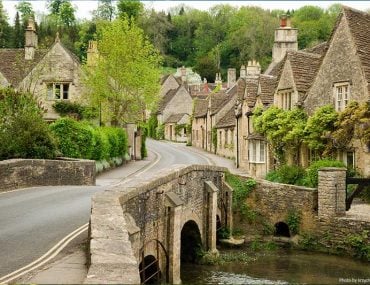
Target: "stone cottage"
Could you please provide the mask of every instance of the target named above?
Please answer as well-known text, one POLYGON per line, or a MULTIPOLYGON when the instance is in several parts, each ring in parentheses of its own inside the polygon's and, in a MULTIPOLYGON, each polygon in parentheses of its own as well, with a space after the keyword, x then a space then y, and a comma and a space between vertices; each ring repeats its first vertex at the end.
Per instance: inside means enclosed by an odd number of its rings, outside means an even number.
POLYGON ((253 127, 252 118, 253 111, 258 107, 265 109, 272 105, 273 101, 273 96, 276 85, 276 76, 261 74, 261 70, 257 61, 250 61, 247 66, 246 71, 242 70, 241 73, 243 77, 238 80, 239 86, 238 90, 239 96, 239 100, 236 106, 237 111, 236 114, 237 118, 236 122, 238 135, 236 141, 236 165, 252 175, 258 177, 264 177, 270 168, 273 162, 272 157, 264 137, 254 131, 253 127))
MULTIPOLYGON (((360 103, 370 102, 370 15, 365 12, 355 10, 344 6, 339 16, 328 43, 328 48, 312 85, 303 101, 305 109, 310 116, 319 107, 330 104, 339 112, 343 110, 351 101, 356 101, 360 103)), ((337 158, 343 160, 348 166, 353 167, 362 174, 366 176, 370 176, 370 146, 353 139, 346 149, 339 151, 337 158)))
POLYGON ((38 49, 38 38, 34 21, 31 17, 25 32, 25 49, 0 49, 0 60, 2 64, 0 66, 0 86, 5 87, 12 87, 18 90, 30 92, 36 96, 46 111, 44 115, 45 120, 52 121, 59 117, 52 107, 54 103, 60 100, 73 101, 77 100, 82 93, 83 87, 81 82, 80 65, 79 59, 72 53, 60 42, 58 34, 53 45, 47 49, 38 49))

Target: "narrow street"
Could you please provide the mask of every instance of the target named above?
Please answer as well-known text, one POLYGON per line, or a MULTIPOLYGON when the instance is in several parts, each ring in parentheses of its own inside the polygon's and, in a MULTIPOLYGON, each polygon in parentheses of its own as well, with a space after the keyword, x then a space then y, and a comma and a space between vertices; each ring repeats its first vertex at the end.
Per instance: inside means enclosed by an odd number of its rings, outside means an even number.
MULTIPOLYGON (((13 191, 0 194, 0 248, 1 252, 0 267, 0 277, 4 276, 27 265, 40 257, 53 247, 66 236, 89 221, 91 198, 96 192, 107 190, 111 187, 120 184, 127 186, 131 186, 139 182, 150 179, 164 169, 176 164, 212 164, 213 162, 205 156, 181 144, 161 142, 148 139, 147 143, 149 156, 145 161, 132 162, 128 164, 99 175, 95 186, 69 186, 47 187, 37 187, 13 191)), ((86 230, 81 236, 87 234, 86 230)))

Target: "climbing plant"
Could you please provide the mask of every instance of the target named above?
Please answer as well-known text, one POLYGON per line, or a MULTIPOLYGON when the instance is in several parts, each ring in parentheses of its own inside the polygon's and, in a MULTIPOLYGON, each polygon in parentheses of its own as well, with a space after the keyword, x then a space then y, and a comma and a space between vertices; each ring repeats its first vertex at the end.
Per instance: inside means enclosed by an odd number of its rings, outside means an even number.
POLYGON ((312 116, 308 118, 307 123, 304 130, 304 136, 303 140, 306 145, 311 149, 317 151, 320 157, 328 143, 329 138, 328 136, 334 129, 335 123, 339 115, 331 105, 327 105, 320 108, 318 108, 312 116))
POLYGON ((255 131, 266 136, 267 139, 272 148, 275 157, 281 165, 285 161, 284 152, 289 151, 293 152, 298 149, 303 141, 304 135, 304 130, 307 120, 307 116, 303 110, 298 108, 295 108, 291 110, 284 110, 273 106, 262 112, 262 109, 257 109, 252 116, 253 126, 255 131))
POLYGON ((217 150, 217 130, 216 128, 212 128, 212 134, 211 132, 212 138, 212 142, 214 149, 215 154, 217 150))
POLYGON ((176 136, 180 136, 181 135, 181 131, 187 127, 187 125, 185 124, 179 124, 175 126, 175 134, 176 136))
POLYGON ((328 145, 325 147, 324 155, 330 155, 334 153, 338 149, 345 149, 350 143, 354 139, 358 139, 370 148, 370 103, 364 103, 360 104, 357 102, 353 101, 339 114, 338 119, 335 124, 334 130, 330 133, 329 137, 331 138, 328 145))

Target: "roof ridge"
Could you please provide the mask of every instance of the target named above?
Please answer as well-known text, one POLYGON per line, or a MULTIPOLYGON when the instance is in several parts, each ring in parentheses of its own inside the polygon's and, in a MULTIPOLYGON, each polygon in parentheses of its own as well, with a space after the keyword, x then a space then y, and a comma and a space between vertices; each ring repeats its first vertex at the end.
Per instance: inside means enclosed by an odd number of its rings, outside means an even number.
POLYGON ((291 55, 294 54, 300 54, 316 58, 321 58, 322 56, 322 55, 314 53, 311 53, 303 50, 299 50, 297 51, 287 51, 287 54, 291 55))
POLYGON ((370 14, 368 12, 364 11, 354 8, 350 7, 346 5, 340 5, 342 6, 342 10, 345 12, 349 10, 350 11, 354 12, 361 13, 367 16, 370 16, 370 14))

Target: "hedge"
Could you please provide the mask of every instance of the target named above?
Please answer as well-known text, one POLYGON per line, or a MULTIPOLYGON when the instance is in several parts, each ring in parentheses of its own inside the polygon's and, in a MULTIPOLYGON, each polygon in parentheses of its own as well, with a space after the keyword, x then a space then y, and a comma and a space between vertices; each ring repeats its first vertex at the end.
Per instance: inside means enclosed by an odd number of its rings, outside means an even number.
POLYGON ((111 127, 94 128, 85 122, 79 122, 69 118, 61 118, 49 126, 52 132, 58 141, 59 149, 63 156, 67 157, 100 160, 109 160, 118 157, 123 157, 127 151, 127 135, 123 129, 111 127))

